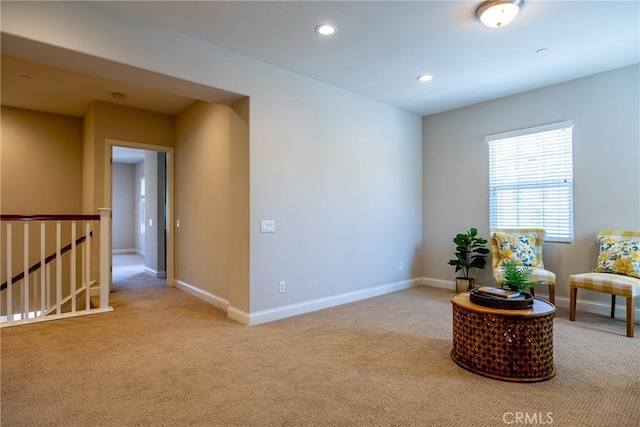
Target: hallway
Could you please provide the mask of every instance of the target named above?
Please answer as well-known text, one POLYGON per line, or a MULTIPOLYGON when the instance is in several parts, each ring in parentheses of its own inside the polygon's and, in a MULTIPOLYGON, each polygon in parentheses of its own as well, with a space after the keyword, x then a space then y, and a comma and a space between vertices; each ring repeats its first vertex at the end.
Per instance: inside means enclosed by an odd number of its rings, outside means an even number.
POLYGON ((113 291, 128 289, 142 288, 154 286, 166 286, 166 280, 157 278, 149 272, 145 271, 144 264, 144 257, 140 255, 130 253, 128 254, 114 254, 112 257, 113 270, 112 275, 113 291))

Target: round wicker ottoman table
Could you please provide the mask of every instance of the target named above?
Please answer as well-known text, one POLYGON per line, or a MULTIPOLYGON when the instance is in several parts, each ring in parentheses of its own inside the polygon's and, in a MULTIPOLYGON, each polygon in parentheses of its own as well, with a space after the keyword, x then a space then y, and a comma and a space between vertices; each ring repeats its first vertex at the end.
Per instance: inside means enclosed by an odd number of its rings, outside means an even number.
POLYGON ((524 382, 532 382, 548 380, 554 376, 556 372, 553 362, 553 320, 556 309, 552 303, 535 298, 531 308, 512 310, 487 307, 472 303, 468 292, 455 295, 451 299, 453 310, 453 348, 451 352, 451 359, 460 366, 468 370, 484 376, 505 381, 524 382))

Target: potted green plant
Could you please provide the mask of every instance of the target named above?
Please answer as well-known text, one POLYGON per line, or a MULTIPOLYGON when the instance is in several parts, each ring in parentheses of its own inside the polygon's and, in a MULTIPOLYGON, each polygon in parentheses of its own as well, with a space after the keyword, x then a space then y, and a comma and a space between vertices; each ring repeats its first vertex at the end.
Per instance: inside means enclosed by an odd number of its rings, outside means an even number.
POLYGON ((462 292, 467 291, 473 288, 475 284, 475 279, 470 276, 471 269, 481 269, 485 268, 489 249, 486 248, 487 240, 478 236, 478 230, 472 227, 465 233, 460 233, 455 236, 453 240, 456 246, 455 259, 448 260, 448 264, 456 267, 455 272, 462 271, 462 277, 456 277, 456 292, 462 292))
POLYGON ((514 260, 502 261, 503 278, 499 283, 501 287, 514 291, 521 291, 537 285, 541 283, 541 281, 530 281, 532 273, 531 268, 526 266, 518 266, 514 260))

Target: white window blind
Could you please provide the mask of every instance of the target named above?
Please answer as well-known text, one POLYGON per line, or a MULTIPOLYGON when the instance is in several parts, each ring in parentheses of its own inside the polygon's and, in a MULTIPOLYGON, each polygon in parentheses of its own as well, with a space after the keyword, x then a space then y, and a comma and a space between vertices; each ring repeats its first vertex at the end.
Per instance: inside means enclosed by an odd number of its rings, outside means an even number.
POLYGON ((572 126, 572 122, 569 121, 488 136, 490 169, 490 228, 545 228, 547 241, 564 242, 572 242, 574 233, 573 220, 572 126))

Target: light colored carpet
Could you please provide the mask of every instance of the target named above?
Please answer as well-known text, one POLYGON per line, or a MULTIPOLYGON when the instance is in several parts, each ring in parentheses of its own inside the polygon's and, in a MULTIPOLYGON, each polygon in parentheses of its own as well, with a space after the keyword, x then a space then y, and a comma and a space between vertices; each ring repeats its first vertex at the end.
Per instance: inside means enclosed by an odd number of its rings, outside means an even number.
POLYGON ((114 254, 112 257, 112 281, 114 289, 144 286, 162 285, 166 285, 166 279, 157 279, 150 274, 145 272, 144 257, 136 254, 114 254))
POLYGON ((250 328, 226 319, 226 314, 182 291, 164 286, 123 287, 110 295, 115 312, 19 327, 2 329, 1 366, 1 426, 448 426, 513 426, 519 413, 554 426, 616 427, 637 425, 640 415, 640 338, 626 338, 624 322, 578 312, 578 322, 569 322, 567 312, 560 310, 554 324, 556 378, 540 383, 511 383, 485 378, 460 368, 451 359, 451 291, 421 287, 250 328))

